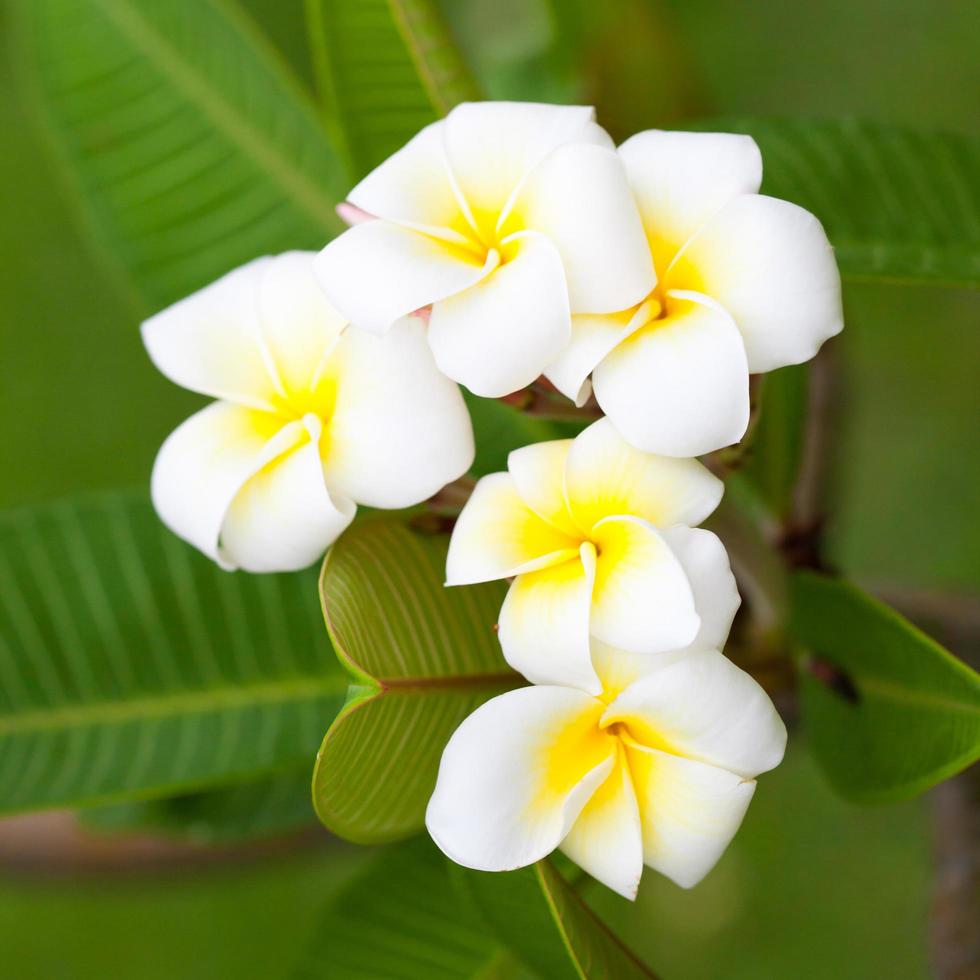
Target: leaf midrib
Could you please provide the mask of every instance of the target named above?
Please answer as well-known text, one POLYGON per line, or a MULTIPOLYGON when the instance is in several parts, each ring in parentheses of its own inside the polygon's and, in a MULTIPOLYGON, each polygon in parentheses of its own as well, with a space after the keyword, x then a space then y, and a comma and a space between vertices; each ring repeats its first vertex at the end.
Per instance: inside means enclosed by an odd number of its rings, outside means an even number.
POLYGON ((335 676, 295 677, 274 681, 207 688, 190 691, 178 691, 124 700, 103 701, 59 706, 0 716, 0 737, 102 724, 120 724, 134 719, 189 715, 257 705, 310 700, 326 695, 343 696, 347 689, 347 678, 335 676))
MULTIPOLYGON (((274 142, 264 140, 262 135, 198 73, 179 57, 172 47, 134 10, 129 0, 96 0, 97 4, 118 29, 152 62, 230 139, 240 147, 302 209, 308 209, 328 226, 335 221, 333 203, 320 190, 316 184, 291 165, 289 158, 276 151, 274 142)), ((318 128, 311 111, 311 122, 318 128)))
POLYGON ((955 711, 975 715, 980 719, 980 703, 973 704, 955 700, 935 693, 905 688, 872 676, 851 674, 851 678, 862 693, 876 694, 883 699, 913 705, 919 707, 925 706, 941 710, 955 711))

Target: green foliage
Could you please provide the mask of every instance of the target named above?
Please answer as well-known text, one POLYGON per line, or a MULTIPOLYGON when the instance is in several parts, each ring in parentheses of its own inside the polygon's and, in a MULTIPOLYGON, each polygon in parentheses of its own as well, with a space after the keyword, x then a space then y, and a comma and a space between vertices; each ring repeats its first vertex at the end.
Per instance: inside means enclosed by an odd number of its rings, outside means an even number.
POLYGON ((550 862, 542 861, 527 868, 505 874, 470 871, 458 872, 459 879, 499 938, 530 967, 549 980, 583 980, 589 978, 608 980, 649 980, 653 975, 601 922, 550 862))
POLYGON ((811 654, 802 660, 801 687, 803 710, 814 752, 835 788, 844 796, 862 802, 885 802, 913 796, 980 758, 980 676, 894 612, 848 584, 807 572, 795 575, 792 628, 797 639, 811 654))
POLYGON ((105 833, 128 832, 154 833, 202 844, 228 844, 291 833, 316 823, 310 797, 310 766, 306 764, 297 769, 220 788, 145 801, 134 800, 80 811, 79 817, 86 826, 105 833))
POLYGON ((882 124, 851 120, 823 121, 734 118, 700 124, 695 128, 750 133, 760 145, 764 163, 763 192, 798 203, 819 216, 833 244, 842 276, 864 280, 940 282, 961 285, 980 285, 980 139, 966 135, 918 131, 882 124))
POLYGON ((469 904, 458 899, 446 861, 427 838, 418 838, 381 851, 373 862, 329 902, 317 921, 294 980, 326 980, 342 976, 346 980, 496 980, 520 980, 526 975, 520 966, 487 932, 469 904))
POLYGON ((324 635, 311 574, 252 576, 226 573, 164 529, 147 501, 137 495, 113 495, 4 513, 0 525, 0 812, 167 794, 299 766, 311 759, 324 729, 340 707, 347 684, 324 635))
POLYGON ((314 774, 314 806, 328 829, 358 843, 376 843, 405 837, 421 829, 444 745, 459 723, 483 701, 522 682, 503 660, 493 627, 506 589, 503 583, 448 589, 443 584, 448 537, 418 533, 394 521, 374 518, 353 526, 328 552, 320 582, 327 626, 339 657, 355 678, 348 703, 325 736, 314 774))
POLYGON ((443 22, 437 5, 427 0, 306 0, 309 35, 320 93, 327 122, 345 148, 352 172, 360 177, 393 153, 427 124, 446 114, 456 103, 479 98, 479 92, 443 22))
POLYGON ((50 143, 63 164, 91 232, 154 308, 174 301, 256 255, 294 248, 317 248, 341 226, 332 208, 343 195, 347 179, 303 92, 269 45, 231 5, 218 0, 88 0, 14 0, 13 44, 23 62, 23 71, 50 143))

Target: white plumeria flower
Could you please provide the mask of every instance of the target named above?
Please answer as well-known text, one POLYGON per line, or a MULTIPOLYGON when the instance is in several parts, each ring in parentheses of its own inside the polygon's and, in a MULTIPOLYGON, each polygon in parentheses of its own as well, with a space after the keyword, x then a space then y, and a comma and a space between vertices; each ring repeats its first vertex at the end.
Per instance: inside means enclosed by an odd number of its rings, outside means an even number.
POLYGON ((587 872, 624 897, 634 899, 645 863, 683 887, 693 887, 711 870, 737 831, 755 790, 755 776, 780 764, 785 749, 786 729, 762 687, 714 649, 688 652, 669 657, 643 658, 609 648, 597 648, 594 660, 605 685, 597 696, 571 686, 532 686, 503 694, 485 703, 461 724, 446 746, 426 818, 428 830, 440 849, 455 862, 477 870, 506 871, 529 865, 559 847, 587 872))
POLYGON ((506 660, 532 682, 570 684, 598 694, 602 687, 590 659, 590 636, 635 653, 653 654, 684 647, 694 640, 704 618, 729 608, 737 593, 724 547, 712 532, 693 528, 715 509, 724 491, 721 482, 696 460, 660 457, 640 452, 626 443, 608 419, 600 419, 573 439, 541 443, 516 450, 509 455, 508 471, 489 475, 479 480, 453 531, 447 561, 447 584, 458 586, 514 576, 499 616, 499 637, 506 660))
POLYGON ((459 105, 443 120, 430 125, 353 188, 348 200, 364 219, 326 246, 316 264, 326 293, 338 309, 361 327, 381 332, 403 316, 432 304, 428 338, 440 369, 478 395, 497 398, 527 385, 557 358, 571 337, 570 313, 608 313, 635 304, 653 288, 655 276, 642 225, 620 161, 607 134, 594 121, 593 108, 489 101, 459 105))
POLYGON ((419 320, 406 319, 381 338, 350 327, 325 299, 312 271, 313 253, 294 252, 254 260, 143 323, 143 339, 153 361, 166 376, 181 386, 219 399, 185 421, 163 444, 152 471, 152 499, 165 525, 224 567, 260 572, 300 569, 315 561, 352 520, 357 503, 395 509, 420 502, 469 469, 474 453, 472 429, 460 390, 436 369, 419 320))
POLYGON ((739 441, 749 419, 749 375, 805 361, 842 328, 840 280, 832 249, 817 218, 794 204, 758 194, 762 175, 761 157, 755 141, 744 135, 650 131, 631 137, 619 149, 643 219, 660 282, 640 304, 610 316, 575 316, 572 343, 545 374, 561 391, 581 405, 589 395, 589 373, 598 403, 628 440, 641 449, 673 456, 696 456, 739 441))

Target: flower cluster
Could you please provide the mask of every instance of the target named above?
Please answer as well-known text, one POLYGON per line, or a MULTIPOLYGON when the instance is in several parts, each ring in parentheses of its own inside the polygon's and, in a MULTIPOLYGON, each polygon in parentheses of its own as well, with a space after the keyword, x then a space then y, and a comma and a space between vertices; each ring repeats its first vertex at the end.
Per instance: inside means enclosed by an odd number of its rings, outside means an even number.
POLYGON ((462 723, 447 745, 427 814, 428 829, 445 854, 467 866, 489 870, 519 868, 560 847, 586 870, 621 894, 633 898, 645 863, 688 888, 710 870, 739 826, 759 774, 780 763, 786 732, 765 692, 721 654, 739 599, 724 546, 700 525, 721 501, 722 483, 693 458, 739 441, 749 420, 748 374, 804 361, 841 328, 840 283, 832 252, 818 220, 795 205, 761 195, 761 155, 749 136, 645 131, 616 148, 587 107, 478 102, 460 106, 424 130, 359 183, 339 210, 351 227, 317 254, 296 252, 256 260, 146 321, 143 337, 155 364, 177 384, 217 399, 178 428, 161 447, 151 480, 154 503, 165 524, 225 567, 267 572, 300 568, 316 560, 353 519, 357 504, 394 509, 421 502, 470 469, 474 434, 457 382, 482 397, 506 397, 542 376, 579 406, 593 395, 605 415, 573 439, 529 445, 510 454, 507 471, 480 479, 456 523, 447 560, 447 585, 512 579, 498 622, 503 655, 533 685, 493 698, 462 723))

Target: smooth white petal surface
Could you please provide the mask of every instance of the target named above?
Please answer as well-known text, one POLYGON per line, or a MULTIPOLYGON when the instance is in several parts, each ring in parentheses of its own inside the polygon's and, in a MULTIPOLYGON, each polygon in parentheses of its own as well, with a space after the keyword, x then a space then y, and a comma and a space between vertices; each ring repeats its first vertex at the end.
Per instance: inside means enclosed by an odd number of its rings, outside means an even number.
POLYGON ((708 219, 730 200, 739 195, 758 192, 762 177, 762 162, 759 150, 752 137, 735 134, 672 132, 651 130, 636 134, 620 146, 619 153, 656 254, 657 272, 662 275, 670 258, 708 219))
POLYGON ((384 219, 418 225, 451 228, 457 227, 463 214, 460 201, 454 189, 443 146, 443 120, 426 126, 402 148, 378 166, 356 185, 347 197, 350 202, 367 213, 384 219))
POLYGON ((317 560, 353 519, 356 508, 352 501, 342 497, 331 498, 324 483, 318 441, 310 440, 275 460, 247 481, 231 503, 221 531, 221 552, 229 563, 250 572, 281 572, 305 568, 317 560))
POLYGON ((513 255, 476 284, 434 304, 429 323, 429 342, 441 371, 483 397, 501 397, 530 384, 561 351, 570 338, 570 316, 562 263, 554 246, 540 234, 522 233, 512 242, 513 255))
POLYGON ((293 251, 270 258, 262 268, 258 288, 258 303, 261 335, 272 364, 272 371, 283 394, 290 396, 310 391, 325 358, 339 338, 347 322, 328 302, 314 275, 313 264, 316 253, 293 251))
POLYGON ((604 418, 594 423, 577 436, 569 452, 566 468, 566 491, 572 515, 586 534, 597 521, 612 515, 631 515, 640 517, 661 528, 678 524, 695 525, 701 522, 717 507, 723 492, 723 484, 696 460, 658 456, 642 452, 629 445, 617 431, 611 420, 604 418))
POLYGON ((592 660, 593 666, 603 685, 603 698, 607 703, 614 699, 623 691, 639 679, 673 661, 687 655, 690 649, 686 648, 654 654, 644 653, 635 653, 604 643, 593 636, 591 640, 592 660))
POLYGON ((693 887, 710 871, 727 847, 741 823, 756 786, 755 782, 718 768, 653 749, 632 746, 627 748, 631 772, 641 815, 645 863, 685 888, 693 887))
POLYGON ((561 532, 543 520, 529 508, 519 493, 512 476, 505 472, 491 474, 480 479, 458 518, 451 537, 447 559, 447 585, 465 585, 513 576, 521 572, 576 557, 579 549, 579 541, 561 532))
POLYGON ((643 451, 678 457, 695 457, 737 442, 744 435, 749 419, 749 373, 741 334, 730 316, 716 303, 671 296, 668 315, 637 330, 607 356, 593 371, 593 389, 598 403, 627 441, 643 451))
POLYGON ((571 340, 562 353, 544 372, 548 380, 562 393, 580 407, 587 401, 592 389, 588 379, 594 368, 613 350, 634 332, 648 322, 657 306, 652 303, 646 302, 635 307, 611 314, 585 314, 572 316, 571 340))
POLYGON ((682 566, 693 593, 695 606, 701 621, 700 630, 690 645, 691 649, 723 649, 736 613, 741 602, 727 552, 721 540, 713 533, 705 529, 678 526, 662 530, 661 534, 682 566))
POLYGON ((590 607, 595 575, 595 549, 587 543, 581 546, 579 557, 535 571, 522 573, 513 580, 500 612, 498 636, 506 662, 536 684, 562 684, 595 694, 601 693, 601 684, 592 666, 589 641, 590 607))
POLYGON ((617 762, 611 773, 590 799, 562 843, 561 848, 566 855, 593 877, 629 900, 635 899, 643 869, 643 847, 639 811, 624 752, 617 757, 617 762))
POLYGON ((554 149, 567 142, 588 142, 611 146, 610 138, 594 123, 594 110, 590 107, 507 102, 461 103, 451 111, 444 121, 443 139, 450 169, 478 224, 489 232, 523 178, 554 149))
POLYGON ((434 841, 447 856, 466 867, 491 871, 513 870, 543 858, 561 842, 596 789, 602 784, 614 764, 616 740, 596 728, 603 704, 584 693, 567 688, 538 686, 516 690, 491 699, 463 721, 448 743, 441 759, 437 783, 427 809, 426 825, 434 841))
POLYGON ((783 757, 786 741, 786 729, 769 697, 756 681, 716 650, 694 652, 650 672, 623 691, 609 707, 603 717, 603 725, 621 722, 627 725, 631 736, 637 743, 728 770, 748 779, 777 766, 783 757))
POLYGON ((567 534, 575 536, 578 532, 569 515, 564 489, 565 466, 572 439, 537 443, 522 447, 511 452, 508 457, 508 470, 523 501, 543 519, 567 534))
POLYGON ((259 322, 259 284, 272 259, 263 257, 244 265, 145 321, 142 326, 142 337, 153 364, 172 381, 191 390, 244 405, 270 408, 274 405, 278 390, 261 341, 259 322))
POLYGON ((698 633, 700 620, 696 612, 693 593, 682 566, 666 542, 651 524, 635 517, 610 517, 598 523, 592 533, 597 552, 596 575, 592 601, 591 633, 603 642, 637 653, 658 653, 688 645, 698 633))
POLYGON ((438 371, 427 343, 424 325, 417 318, 405 318, 379 338, 352 326, 339 340, 326 365, 326 382, 335 386, 334 408, 323 437, 324 465, 328 487, 360 503, 376 507, 399 508, 421 502, 467 471, 474 458, 473 433, 467 409, 457 386, 438 371))
POLYGON ((268 461, 297 444, 302 437, 302 425, 296 422, 284 432, 282 421, 273 414, 217 401, 188 418, 164 442, 155 460, 151 480, 151 496, 158 514, 166 526, 214 560, 227 565, 218 550, 219 535, 229 506, 244 483, 268 461))
POLYGON ((678 274, 667 273, 671 288, 691 288, 717 299, 733 317, 742 333, 750 370, 755 373, 802 362, 814 356, 824 341, 840 332, 843 326, 840 279, 833 252, 818 218, 794 204, 761 195, 745 195, 728 203, 685 248, 679 260, 678 274))
POLYGON ((576 313, 606 313, 625 309, 642 301, 654 287, 656 278, 644 230, 620 160, 611 148, 586 144, 567 144, 553 151, 530 175, 515 203, 508 221, 544 234, 556 245, 565 270, 571 310, 576 313))
POLYGON ((314 261, 316 275, 327 298, 342 315, 360 327, 380 334, 396 321, 422 307, 468 288, 481 279, 489 269, 481 259, 451 243, 386 221, 376 220, 355 225, 327 244, 314 261))

